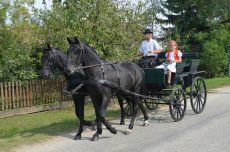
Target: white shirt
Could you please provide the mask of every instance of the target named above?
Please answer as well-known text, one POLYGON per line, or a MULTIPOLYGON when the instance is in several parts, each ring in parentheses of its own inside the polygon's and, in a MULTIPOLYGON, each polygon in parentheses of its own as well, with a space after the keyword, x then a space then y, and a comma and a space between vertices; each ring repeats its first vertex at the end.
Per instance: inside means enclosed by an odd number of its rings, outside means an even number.
POLYGON ((150 53, 149 51, 156 50, 162 50, 162 47, 158 44, 156 40, 151 39, 148 41, 146 40, 142 42, 140 46, 139 47, 139 51, 141 54, 142 52, 144 56, 153 56, 157 57, 157 54, 150 53))

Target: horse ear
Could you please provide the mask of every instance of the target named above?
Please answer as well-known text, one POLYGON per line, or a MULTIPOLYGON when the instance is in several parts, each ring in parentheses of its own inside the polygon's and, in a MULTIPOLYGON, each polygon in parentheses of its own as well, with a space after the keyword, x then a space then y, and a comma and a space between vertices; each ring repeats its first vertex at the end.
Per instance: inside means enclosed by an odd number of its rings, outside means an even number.
POLYGON ((76 43, 76 44, 80 44, 80 41, 75 35, 74 39, 76 43))
POLYGON ((67 40, 69 44, 72 44, 73 43, 71 38, 67 37, 67 40))
POLYGON ((52 51, 52 48, 50 43, 47 43, 47 47, 49 51, 52 51))

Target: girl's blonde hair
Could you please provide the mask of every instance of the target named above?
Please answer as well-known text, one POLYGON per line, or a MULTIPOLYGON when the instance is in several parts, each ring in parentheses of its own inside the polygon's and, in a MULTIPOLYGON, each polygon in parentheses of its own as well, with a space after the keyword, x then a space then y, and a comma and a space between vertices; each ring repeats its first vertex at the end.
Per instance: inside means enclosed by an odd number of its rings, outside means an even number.
POLYGON ((169 44, 173 44, 173 45, 177 46, 177 44, 175 40, 171 40, 170 39, 169 44))

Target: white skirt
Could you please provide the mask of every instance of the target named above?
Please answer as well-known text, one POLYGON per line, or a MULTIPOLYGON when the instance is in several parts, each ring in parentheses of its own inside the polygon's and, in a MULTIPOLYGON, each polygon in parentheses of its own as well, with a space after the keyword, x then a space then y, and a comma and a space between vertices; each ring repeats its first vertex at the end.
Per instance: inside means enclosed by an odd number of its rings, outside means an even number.
POLYGON ((160 65, 155 68, 158 69, 164 69, 165 74, 167 74, 168 69, 169 70, 174 73, 176 72, 176 62, 168 63, 170 62, 165 62, 160 65))

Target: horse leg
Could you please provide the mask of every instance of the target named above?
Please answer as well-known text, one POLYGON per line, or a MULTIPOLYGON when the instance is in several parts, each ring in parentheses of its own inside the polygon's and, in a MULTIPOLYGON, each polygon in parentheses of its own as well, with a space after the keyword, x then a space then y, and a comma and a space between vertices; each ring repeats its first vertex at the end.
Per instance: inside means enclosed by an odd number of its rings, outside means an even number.
POLYGON ((135 118, 137 114, 138 108, 139 98, 137 97, 132 97, 135 98, 131 100, 134 100, 130 103, 132 103, 133 111, 132 117, 128 128, 126 131, 126 135, 128 135, 132 133, 132 131, 134 124, 135 118))
POLYGON ((100 114, 100 104, 94 101, 101 101, 97 99, 98 100, 93 100, 94 109, 95 109, 96 118, 96 122, 97 128, 96 132, 93 136, 91 140, 93 141, 97 141, 99 139, 99 135, 102 134, 102 127, 100 119, 99 120, 100 114))
POLYGON ((99 135, 103 134, 102 133, 102 125, 100 119, 99 121, 99 116, 100 115, 96 114, 97 119, 96 117, 96 123, 97 127, 96 132, 91 139, 93 141, 97 141, 99 139, 99 135))
POLYGON ((105 118, 104 115, 106 111, 108 104, 111 100, 111 98, 104 96, 103 97, 103 98, 100 111, 100 119, 101 121, 111 133, 116 134, 117 132, 117 130, 113 127, 111 125, 105 118))
POLYGON ((83 125, 88 126, 92 126, 92 130, 96 130, 96 125, 97 121, 96 120, 94 121, 89 121, 84 119, 84 110, 85 100, 85 96, 80 96, 84 99, 81 100, 84 100, 83 107, 83 125))
POLYGON ((148 115, 142 103, 140 101, 138 104, 142 112, 144 117, 144 121, 143 126, 148 126, 148 115))
POLYGON ((73 95, 74 102, 75 108, 75 113, 79 120, 80 121, 79 128, 78 132, 74 138, 74 140, 80 140, 81 138, 81 134, 83 131, 84 114, 84 106, 85 100, 84 102, 84 97, 83 97, 79 95, 73 95))
POLYGON ((120 125, 124 125, 125 123, 124 118, 125 120, 125 113, 124 108, 123 99, 119 97, 118 98, 118 102, 121 110, 121 114, 120 125))

